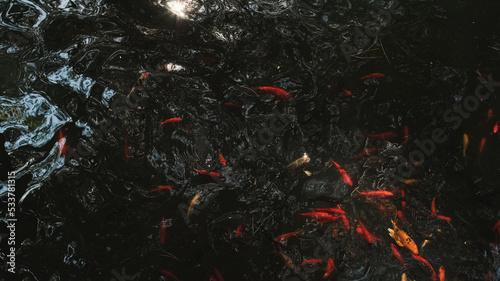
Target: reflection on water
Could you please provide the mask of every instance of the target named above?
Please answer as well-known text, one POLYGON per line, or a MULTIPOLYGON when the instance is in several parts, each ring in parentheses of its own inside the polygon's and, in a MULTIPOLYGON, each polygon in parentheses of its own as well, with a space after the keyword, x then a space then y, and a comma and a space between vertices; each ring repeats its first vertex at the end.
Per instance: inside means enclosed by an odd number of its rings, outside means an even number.
MULTIPOLYGON (((330 257, 336 265, 330 280, 400 280, 404 271, 410 280, 426 280, 443 265, 447 280, 499 280, 500 257, 498 247, 500 236, 493 227, 500 218, 499 165, 499 136, 492 130, 500 119, 496 85, 489 97, 473 100, 480 76, 488 80, 497 79, 500 42, 494 28, 500 5, 494 1, 452 3, 344 0, 312 1, 164 1, 13 0, 0 2, 0 90, 0 118, 1 168, 17 172, 17 270, 23 280, 159 280, 221 280, 278 280, 324 280, 330 257), (393 228, 392 220, 415 242, 427 265, 390 237, 386 228, 393 228), (311 159, 304 165, 288 165, 305 154, 311 159), (446 137, 442 142, 433 141, 438 127, 446 137), (392 194, 377 197, 366 192, 383 190, 392 194), (463 150, 463 135, 468 134, 468 149, 463 150), (287 91, 285 96, 275 89, 257 87, 276 87, 287 91), (286 239, 276 241, 276 237, 289 233, 286 239), (361 79, 369 73, 384 73, 361 79), (161 123, 174 117, 177 122, 161 123), (393 251, 398 249, 403 263, 393 251)), ((3 173, 0 194, 3 202, 7 202, 8 187, 3 173)), ((6 210, 0 210, 5 222, 6 210)))

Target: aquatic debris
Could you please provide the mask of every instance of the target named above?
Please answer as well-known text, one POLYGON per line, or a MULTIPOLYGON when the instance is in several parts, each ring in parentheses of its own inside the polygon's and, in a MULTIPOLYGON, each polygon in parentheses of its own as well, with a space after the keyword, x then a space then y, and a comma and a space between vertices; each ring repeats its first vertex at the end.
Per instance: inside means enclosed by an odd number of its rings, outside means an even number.
POLYGON ((289 100, 293 98, 293 96, 286 91, 282 89, 274 87, 257 87, 252 89, 254 91, 262 91, 270 93, 275 96, 281 99, 285 99, 289 100))
POLYGON ((388 228, 389 235, 396 241, 397 245, 404 247, 410 250, 413 254, 418 254, 418 248, 417 246, 407 233, 397 227, 396 223, 392 220, 391 221, 393 225, 393 229, 388 228))

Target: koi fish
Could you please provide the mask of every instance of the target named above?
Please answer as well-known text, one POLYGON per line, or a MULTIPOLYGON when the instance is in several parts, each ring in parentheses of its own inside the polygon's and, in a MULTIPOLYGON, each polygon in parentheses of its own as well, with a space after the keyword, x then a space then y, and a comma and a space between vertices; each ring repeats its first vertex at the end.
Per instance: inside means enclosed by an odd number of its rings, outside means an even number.
POLYGON ((360 78, 360 80, 370 79, 375 78, 383 78, 386 76, 382 73, 372 73, 367 75, 366 75, 360 78))
POLYGON ((478 70, 476 70, 476 73, 485 79, 490 81, 493 82, 498 82, 495 80, 490 76, 482 73, 478 70))
POLYGON ((240 109, 243 108, 243 105, 233 103, 229 102, 227 102, 223 104, 228 107, 240 109))
POLYGON ((283 234, 276 237, 275 238, 274 240, 279 243, 293 236, 295 236, 301 233, 299 232, 291 232, 289 233, 283 234))
POLYGON ((426 241, 425 239, 421 246, 422 249, 431 241, 429 240, 426 239, 426 241))
POLYGON ((159 187, 154 189, 149 191, 149 192, 153 192, 163 190, 170 190, 174 187, 172 186, 161 186, 159 187))
POLYGON ((422 180, 414 179, 408 179, 404 181, 405 184, 410 185, 416 184, 420 182, 422 180))
POLYGON ((465 158, 466 154, 466 150, 469 144, 469 141, 468 136, 469 135, 465 134, 463 136, 463 155, 465 158))
POLYGON ((226 166, 226 161, 221 152, 219 148, 219 159, 220 163, 224 166, 226 166))
POLYGON ((208 277, 209 277, 210 281, 218 281, 214 276, 209 273, 207 273, 208 277))
POLYGON ((303 262, 300 265, 299 263, 299 267, 305 266, 306 265, 310 265, 320 263, 323 261, 319 259, 310 259, 308 260, 307 260, 303 262))
POLYGON ((381 240, 370 233, 368 231, 361 221, 358 220, 359 224, 359 227, 356 228, 356 232, 361 236, 370 244, 372 244, 374 240, 379 241, 381 240))
POLYGON ((486 142, 486 138, 484 136, 481 141, 481 143, 479 152, 480 156, 484 150, 486 142))
POLYGON ((437 214, 436 215, 435 202, 435 197, 434 197, 431 204, 431 216, 436 216, 437 214))
POLYGON ((242 225, 240 225, 236 228, 235 237, 236 239, 241 238, 242 234, 242 225))
POLYGON ((163 246, 164 246, 165 243, 167 238, 167 228, 166 221, 164 217, 162 217, 162 220, 160 225, 159 236, 160 245, 163 246))
MULTIPOLYGON (((406 201, 402 200, 401 205, 402 203, 402 212, 406 212, 406 201)), ((402 188, 401 190, 401 197, 404 198, 405 196, 404 190, 402 188)))
POLYGON ((401 277, 401 281, 407 281, 407 278, 405 273, 403 273, 401 277))
POLYGON ((331 160, 333 163, 337 168, 343 179, 343 180, 347 185, 352 186, 353 183, 351 179, 343 168, 341 168, 341 166, 332 160, 331 160))
POLYGON ((493 133, 496 134, 498 133, 499 128, 498 124, 494 124, 496 125, 493 127, 493 133))
POLYGON ((328 278, 333 272, 335 268, 334 263, 332 258, 329 258, 327 262, 326 272, 325 273, 323 277, 326 278, 328 278))
POLYGON ((415 255, 418 254, 418 248, 417 246, 407 233, 397 227, 396 223, 392 220, 391 221, 393 225, 393 229, 388 228, 389 235, 396 241, 397 245, 402 246, 400 247, 405 247, 415 254, 415 255))
POLYGON ((277 254, 278 254, 285 263, 288 268, 292 270, 294 269, 294 265, 292 260, 291 259, 291 258, 284 254, 280 252, 273 252, 277 254))
POLYGON ((372 134, 368 134, 365 136, 369 139, 374 140, 391 140, 397 137, 397 134, 393 132, 384 132, 386 133, 372 134))
POLYGON ((345 89, 342 89, 342 92, 348 96, 352 96, 352 93, 349 91, 345 89))
POLYGON ((442 266, 440 266, 439 271, 439 279, 440 281, 444 281, 445 279, 445 268, 442 266))
POLYGON ((263 91, 271 93, 273 95, 279 97, 277 98, 285 99, 289 100, 293 98, 293 96, 284 90, 279 88, 271 87, 259 87, 251 89, 254 91, 263 91))
POLYGON ((198 201, 202 194, 201 192, 199 193, 197 193, 192 200, 191 199, 190 205, 188 209, 187 215, 189 218, 189 215, 192 210, 194 206, 198 201))
POLYGON ((174 123, 182 121, 182 118, 179 118, 178 117, 174 118, 166 119, 165 121, 161 122, 161 124, 174 123))
POLYGON ((355 159, 356 158, 360 158, 365 156, 370 155, 376 152, 377 150, 377 148, 368 148, 353 156, 351 158, 355 159))
POLYGON ((217 281, 224 281, 224 279, 220 271, 216 268, 214 268, 215 275, 217 279, 217 281))
POLYGON ((492 230, 493 231, 497 230, 495 229, 500 229, 500 219, 494 226, 492 230))
POLYGON ((58 140, 59 148, 61 156, 65 156, 66 154, 66 139, 63 134, 61 130, 59 130, 59 142, 58 140))
POLYGON ((147 78, 148 77, 150 73, 148 72, 144 72, 144 74, 143 72, 139 78, 139 80, 143 80, 147 78))
POLYGON ((492 108, 491 110, 490 108, 487 114, 487 121, 488 121, 492 118, 493 114, 492 108))
POLYGON ((216 172, 210 172, 203 170, 198 170, 200 169, 191 168, 195 171, 201 174, 202 175, 212 177, 220 177, 220 174, 216 172))
POLYGON ((406 265, 402 256, 399 252, 397 248, 397 246, 392 243, 391 244, 391 249, 393 254, 403 266, 406 270, 406 265))
POLYGON ((348 220, 346 216, 344 215, 342 215, 341 218, 344 225, 347 230, 351 229, 350 228, 350 225, 348 220))
POLYGON ((451 218, 449 217, 444 216, 440 215, 435 216, 439 219, 444 220, 448 222, 451 222, 451 218))
POLYGON ((381 190, 377 191, 359 192, 361 191, 357 190, 356 190, 359 194, 367 196, 382 197, 392 196, 395 194, 391 193, 393 192, 381 190))
POLYGON ((344 211, 338 207, 339 208, 316 208, 314 209, 315 211, 331 213, 337 214, 341 214, 341 215, 345 214, 345 211, 344 211))
POLYGON ((324 212, 311 212, 309 213, 303 213, 299 214, 302 216, 311 217, 318 219, 334 219, 337 217, 334 217, 328 213, 324 212))
POLYGON ((304 153, 304 154, 301 158, 297 159, 288 165, 287 166, 286 168, 289 169, 293 170, 304 165, 309 163, 310 162, 310 158, 308 157, 306 153, 304 153))
POLYGON ((436 274, 433 268, 429 262, 425 259, 423 257, 419 256, 416 254, 412 254, 412 257, 418 261, 422 262, 423 263, 429 268, 432 270, 431 280, 435 281, 436 279, 436 274))
POLYGON ((404 143, 406 144, 408 142, 409 138, 409 130, 407 125, 405 125, 404 128, 404 143))
POLYGON ((181 281, 177 278, 176 274, 175 276, 172 272, 166 270, 160 269, 159 271, 161 275, 162 275, 173 280, 174 281, 181 281))
POLYGON ((398 210, 396 214, 397 214, 397 216, 403 223, 407 224, 408 222, 407 218, 405 216, 401 210, 398 210))

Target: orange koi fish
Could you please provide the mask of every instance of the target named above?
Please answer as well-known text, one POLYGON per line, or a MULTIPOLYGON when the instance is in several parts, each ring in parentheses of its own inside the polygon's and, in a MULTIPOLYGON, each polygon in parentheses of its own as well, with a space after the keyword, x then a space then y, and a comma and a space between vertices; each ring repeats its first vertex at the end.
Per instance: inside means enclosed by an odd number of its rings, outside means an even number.
POLYGON ((469 141, 468 136, 469 135, 465 134, 463 136, 463 155, 465 158, 466 154, 466 150, 469 144, 469 141))
POLYGON ((348 96, 352 96, 352 93, 349 91, 345 89, 342 89, 342 92, 348 96))
POLYGON ((433 268, 429 262, 425 259, 423 257, 419 256, 416 254, 412 254, 412 257, 418 261, 422 262, 423 263, 429 268, 432 270, 431 280, 435 281, 436 279, 436 274, 433 268))
POLYGON ((159 271, 161 275, 162 275, 173 280, 174 281, 181 281, 171 272, 166 270, 160 269, 159 271))
POLYGON ((167 238, 167 226, 166 221, 164 217, 162 217, 162 220, 160 225, 159 236, 160 245, 163 246, 164 246, 165 243, 167 238))
POLYGON ((195 171, 201 174, 202 175, 212 177, 220 177, 220 174, 216 172, 210 172, 203 170, 198 170, 200 169, 191 168, 195 171))
POLYGON ((420 182, 422 180, 414 179, 408 179, 404 181, 405 184, 410 185, 416 184, 420 182))
POLYGON ((361 152, 360 153, 353 156, 351 158, 355 159, 356 158, 360 158, 365 156, 370 155, 376 152, 377 150, 377 148, 370 148, 366 149, 361 152))
POLYGON ((243 105, 233 103, 229 102, 224 103, 225 106, 232 108, 240 109, 243 108, 243 105))
POLYGON ((391 249, 393 254, 403 266, 406 270, 406 265, 402 256, 399 252, 397 248, 397 246, 392 243, 391 244, 391 249))
POLYGON ((388 228, 389 235, 396 241, 397 245, 402 246, 400 247, 405 247, 415 254, 416 256, 418 253, 418 248, 417 246, 407 233, 397 227, 396 223, 392 220, 391 221, 393 225, 393 229, 388 228))
POLYGON ((408 142, 409 138, 409 129, 407 125, 405 125, 404 128, 404 143, 406 144, 408 142))
POLYGON ((235 234, 235 238, 241 238, 242 234, 242 225, 239 225, 236 230, 235 234))
POLYGON ((271 87, 258 87, 251 89, 254 91, 261 91, 268 92, 275 96, 276 96, 281 99, 285 99, 289 100, 293 98, 293 96, 284 90, 279 88, 271 87))
POLYGON ((192 210, 194 206, 198 201, 202 194, 201 192, 199 193, 197 193, 193 198, 190 203, 190 205, 188 209, 187 215, 189 218, 189 215, 192 210))
POLYGON ((384 132, 386 133, 372 134, 367 134, 366 137, 371 140, 391 140, 397 137, 397 134, 393 132, 384 132))
POLYGON ((66 139, 63 134, 61 130, 59 130, 59 142, 58 140, 59 148, 61 156, 65 156, 66 154, 66 139))
POLYGON ((174 187, 172 186, 161 186, 159 187, 149 191, 150 192, 154 192, 162 190, 170 190, 174 187))
POLYGON ((361 192, 358 190, 356 190, 359 194, 367 196, 382 197, 386 197, 395 195, 392 192, 388 191, 381 190, 377 191, 373 191, 361 192))
POLYGON ((374 78, 383 78, 386 76, 382 73, 372 73, 367 75, 366 75, 360 78, 360 80, 362 80, 374 78))
POLYGON ((296 169, 300 167, 309 163, 310 161, 310 156, 309 158, 305 152, 304 155, 302 157, 295 160, 292 163, 288 164, 286 168, 292 170, 296 169))
POLYGON ((301 233, 299 232, 291 232, 289 233, 283 234, 276 237, 275 238, 274 240, 279 243, 293 236, 295 236, 301 233))
POLYGON ((290 257, 289 257, 281 252, 273 252, 277 254, 278 254, 285 263, 288 268, 292 270, 293 270, 295 266, 294 266, 293 262, 290 257))
POLYGON ((224 166, 226 166, 226 161, 221 152, 219 148, 219 159, 220 163, 224 166))
POLYGON ((161 122, 161 124, 174 123, 182 121, 182 118, 181 118, 175 117, 177 118, 171 118, 164 120, 166 121, 161 122))
POLYGON ((445 279, 445 268, 442 266, 440 266, 439 271, 439 281, 444 281, 445 279))
POLYGON ((326 278, 328 278, 333 272, 335 268, 334 262, 332 258, 329 258, 327 262, 326 272, 325 273, 323 277, 326 278))
POLYGON ((323 261, 319 259, 310 259, 308 260, 307 260, 303 262, 300 265, 299 263, 299 267, 305 266, 306 265, 310 265, 320 263, 323 261))
POLYGON ((341 166, 332 160, 331 160, 333 163, 337 168, 343 179, 343 180, 347 185, 352 186, 353 183, 351 179, 343 168, 341 168, 341 166))
POLYGON ((480 150, 479 149, 480 156, 484 150, 486 142, 486 138, 484 136, 481 141, 480 150))
POLYGON ((403 273, 401 277, 401 281, 407 281, 408 280, 405 273, 403 273))
POLYGON ((434 197, 431 204, 431 216, 435 216, 437 215, 435 207, 435 197, 434 197))

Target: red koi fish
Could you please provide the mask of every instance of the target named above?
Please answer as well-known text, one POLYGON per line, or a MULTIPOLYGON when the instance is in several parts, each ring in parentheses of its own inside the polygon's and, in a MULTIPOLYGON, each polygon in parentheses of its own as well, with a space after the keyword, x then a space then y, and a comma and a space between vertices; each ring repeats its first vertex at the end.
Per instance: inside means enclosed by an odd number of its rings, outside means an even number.
POLYGON ((335 268, 335 266, 332 258, 329 258, 327 262, 326 272, 325 273, 323 277, 326 278, 328 278, 333 272, 335 268))
POLYGON ((305 266, 306 265, 310 265, 320 263, 323 261, 319 259, 310 259, 308 260, 307 260, 303 262, 300 265, 299 263, 299 267, 305 266))
POLYGON ((173 280, 174 281, 181 281, 177 278, 176 274, 175 276, 172 272, 166 270, 160 269, 159 271, 161 275, 162 275, 173 280))
POLYGON ((406 144, 408 142, 409 138, 409 130, 407 125, 405 125, 404 128, 404 143, 406 144))
POLYGON ((341 215, 345 214, 345 211, 344 211, 338 207, 336 208, 316 208, 314 209, 315 211, 331 213, 337 214, 341 214, 341 215))
POLYGON ((431 216, 435 216, 437 215, 435 207, 435 197, 434 197, 431 204, 431 216))
POLYGON ((150 73, 149 72, 145 72, 144 74, 143 72, 139 78, 139 80, 143 80, 147 78, 148 77, 150 73))
POLYGON ((300 215, 302 216, 311 217, 319 219, 334 219, 337 217, 334 217, 328 213, 324 212, 311 212, 309 213, 301 213, 300 215))
POLYGON ((443 266, 440 266, 439 271, 439 281, 444 281, 445 279, 445 270, 443 266))
POLYGON ((239 239, 240 237, 241 239, 242 233, 242 225, 239 225, 236 230, 235 234, 235 238, 239 239))
POLYGON ((399 219, 400 220, 406 224, 408 223, 408 220, 407 219, 401 210, 398 210, 397 212, 397 216, 399 219))
POLYGON ((483 153, 485 146, 486 142, 486 138, 484 136, 481 141, 480 149, 479 154, 481 155, 483 153))
POLYGON ((182 121, 182 118, 174 117, 176 118, 171 118, 164 120, 166 121, 161 122, 161 124, 174 123, 182 121))
POLYGON ((59 148, 61 156, 65 156, 66 154, 66 139, 63 134, 61 130, 59 130, 59 142, 58 140, 59 148))
POLYGON ((154 192, 164 190, 170 190, 174 187, 172 186, 161 186, 159 187, 149 191, 150 192, 154 192))
POLYGON ((342 177, 344 182, 348 185, 351 186, 353 185, 353 183, 351 179, 344 169, 338 164, 332 160, 333 163, 337 168, 342 177))
POLYGON ((285 99, 289 100, 293 98, 293 96, 284 90, 279 88, 271 87, 259 87, 251 89, 254 91, 263 91, 271 93, 271 94, 276 96, 281 99, 285 99))
POLYGON ((301 233, 299 232, 291 232, 289 233, 283 234, 276 237, 275 238, 274 240, 279 243, 293 236, 295 236, 301 233))
POLYGON ((346 216, 344 215, 342 215, 341 218, 344 225, 347 230, 351 229, 350 228, 350 225, 348 220, 346 216))
POLYGON ((225 106, 232 108, 240 109, 243 108, 243 105, 233 103, 229 102, 224 103, 225 106))
POLYGON ((159 236, 159 241, 161 246, 164 246, 165 243, 167 238, 167 226, 166 221, 164 217, 162 217, 162 220, 160 225, 159 236))
POLYGON ((375 78, 383 78, 386 76, 382 73, 372 73, 367 75, 366 75, 360 78, 360 80, 370 79, 375 78))
POLYGON ((201 174, 202 175, 213 177, 220 177, 220 174, 216 172, 210 172, 203 170, 198 170, 200 169, 191 168, 195 171, 201 174))
POLYGON ((393 254, 403 266, 406 270, 406 265, 402 256, 399 251, 398 252, 397 246, 392 243, 391 244, 391 249, 393 254))
POLYGON ((377 150, 377 148, 369 148, 367 149, 366 149, 360 152, 360 153, 353 156, 350 158, 356 159, 354 158, 359 158, 370 155, 376 152, 377 150))
POLYGON ((220 271, 216 268, 214 268, 214 272, 217 279, 217 281, 224 281, 224 279, 220 271))
POLYGON ((429 268, 432 270, 431 280, 435 281, 436 279, 436 274, 433 268, 429 262, 425 259, 422 257, 415 254, 412 254, 412 257, 418 261, 423 263, 429 268))
POLYGON ((381 241, 381 239, 377 237, 376 237, 369 232, 359 219, 358 218, 359 226, 358 228, 357 226, 356 232, 364 238, 368 243, 372 244, 374 240, 377 241, 381 241))
POLYGON ((497 134, 499 130, 499 126, 500 125, 496 124, 495 125, 493 128, 493 133, 496 134, 497 134))
POLYGON ((496 231, 494 230, 499 229, 500 231, 500 219, 494 226, 492 230, 492 231, 496 231))
POLYGON ((388 191, 381 190, 375 191, 361 192, 357 190, 356 190, 359 194, 367 196, 382 197, 386 197, 395 195, 392 192, 388 191))
POLYGON ((291 258, 281 252, 273 252, 275 253, 280 256, 280 257, 289 269, 294 270, 295 267, 291 258))
POLYGON ((349 91, 345 89, 342 89, 342 92, 348 96, 352 96, 352 93, 349 91))
POLYGON ((219 159, 220 163, 224 166, 226 166, 226 161, 221 152, 219 148, 219 159))
POLYGON ((329 217, 331 218, 323 219, 320 221, 318 221, 319 224, 323 224, 330 223, 334 222, 342 218, 340 217, 329 217))
POLYGON ((383 132, 385 133, 373 134, 367 134, 366 137, 371 140, 391 140, 397 137, 397 134, 393 132, 383 132))
POLYGON ((444 216, 440 215, 435 216, 439 219, 444 220, 448 222, 451 222, 451 218, 449 217, 444 216))
MULTIPOLYGON (((402 212, 406 212, 406 207, 407 209, 406 205, 406 201, 402 200, 402 212)), ((401 190, 401 197, 404 198, 405 196, 404 190, 402 188, 401 190)))
POLYGON ((489 109, 487 115, 487 121, 488 121, 492 118, 493 114, 493 113, 492 109, 489 109))

